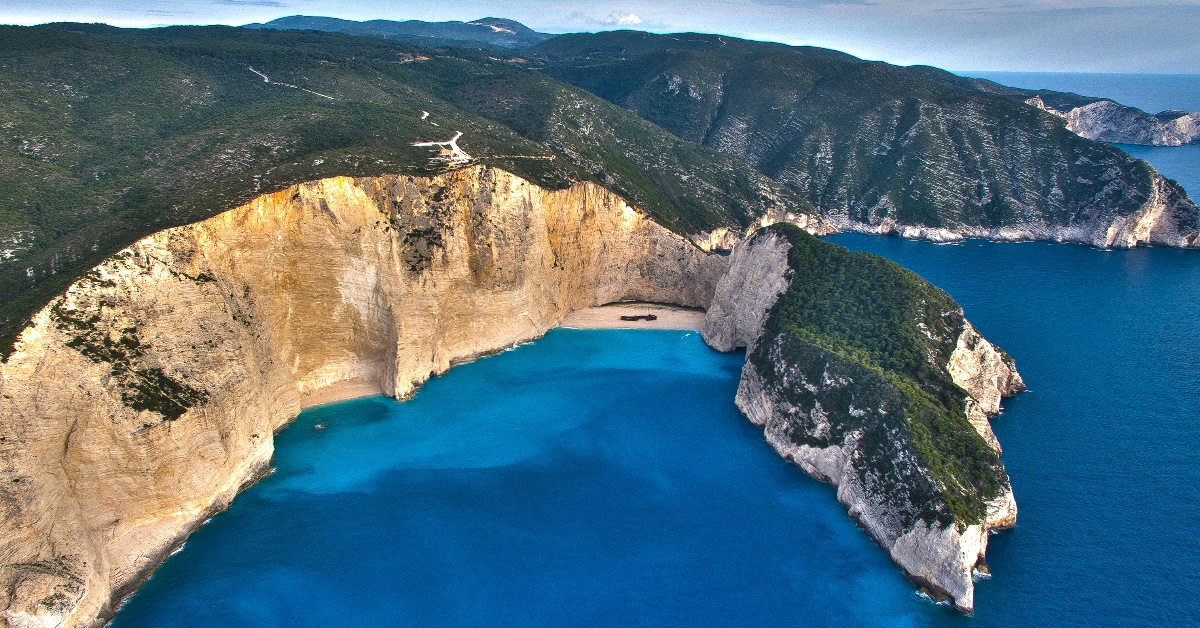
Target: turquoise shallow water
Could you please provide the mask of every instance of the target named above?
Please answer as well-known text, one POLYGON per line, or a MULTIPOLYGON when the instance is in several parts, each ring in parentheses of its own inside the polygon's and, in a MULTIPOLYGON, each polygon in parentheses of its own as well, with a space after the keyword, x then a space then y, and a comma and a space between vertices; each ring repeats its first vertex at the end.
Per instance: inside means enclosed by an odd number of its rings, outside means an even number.
POLYGON ((711 352, 694 332, 556 330, 534 344, 455 368, 403 404, 377 397, 305 411, 278 439, 276 472, 240 496, 231 508, 195 533, 183 549, 154 574, 118 614, 115 626, 288 625, 787 625, 798 620, 818 624, 891 622, 911 626, 952 611, 922 601, 874 544, 846 516, 830 489, 777 457, 732 404, 743 355, 711 352))

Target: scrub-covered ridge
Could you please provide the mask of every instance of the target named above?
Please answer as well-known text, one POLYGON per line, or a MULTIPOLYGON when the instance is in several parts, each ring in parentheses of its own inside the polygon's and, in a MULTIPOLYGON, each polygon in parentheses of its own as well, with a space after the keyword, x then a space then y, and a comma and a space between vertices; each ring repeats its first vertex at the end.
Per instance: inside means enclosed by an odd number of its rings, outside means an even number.
POLYGON ((977 82, 855 58, 835 51, 697 34, 658 35, 624 31, 607 33, 563 35, 526 51, 542 60, 546 73, 621 105, 684 138, 737 157, 804 197, 838 229, 944 240, 974 237, 1004 240, 1075 241, 1103 247, 1129 247, 1150 243, 1193 248, 1200 232, 1200 211, 1177 184, 1115 147, 1091 141, 1067 129, 1062 118, 1019 100, 977 89, 977 82))
POLYGON ((626 197, 675 232, 700 237, 716 228, 739 232, 765 212, 796 218, 809 210, 805 201, 734 158, 694 145, 584 91, 523 69, 520 64, 469 50, 427 50, 408 44, 328 33, 207 27, 120 29, 99 25, 62 24, 39 28, 0 27, 0 295, 0 358, 31 315, 99 261, 153 232, 202 219, 293 184, 332 176, 429 175, 463 163, 447 163, 437 148, 412 144, 457 140, 469 163, 501 167, 551 190, 584 181, 596 182, 626 197))

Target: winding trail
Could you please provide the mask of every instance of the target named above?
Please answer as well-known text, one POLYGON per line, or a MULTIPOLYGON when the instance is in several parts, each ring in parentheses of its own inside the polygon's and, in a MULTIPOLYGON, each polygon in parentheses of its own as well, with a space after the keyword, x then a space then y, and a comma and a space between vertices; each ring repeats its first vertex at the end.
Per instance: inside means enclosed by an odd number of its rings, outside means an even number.
POLYGON ((271 80, 268 75, 256 69, 252 66, 248 66, 249 71, 261 77, 265 83, 299 90, 324 98, 331 100, 337 100, 335 97, 324 94, 293 84, 280 82, 271 80))

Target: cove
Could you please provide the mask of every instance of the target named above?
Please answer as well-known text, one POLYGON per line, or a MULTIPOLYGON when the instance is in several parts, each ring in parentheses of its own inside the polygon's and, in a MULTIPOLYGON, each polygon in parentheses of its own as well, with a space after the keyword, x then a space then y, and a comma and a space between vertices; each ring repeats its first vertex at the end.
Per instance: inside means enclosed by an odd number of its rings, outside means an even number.
POLYGON ((300 625, 767 625, 871 623, 918 625, 957 613, 922 600, 880 549, 848 518, 831 490, 777 456, 733 404, 743 353, 720 354, 708 348, 696 332, 555 330, 533 343, 456 368, 426 384, 409 402, 370 398, 310 409, 278 436, 274 473, 239 496, 231 507, 196 532, 117 613, 113 626, 300 625))
POLYGON ((732 404, 743 355, 715 353, 688 332, 555 330, 531 345, 454 368, 402 404, 377 397, 309 410, 277 438, 276 472, 240 496, 159 569, 116 616, 115 626, 305 625, 357 623, 371 625, 848 625, 921 626, 1136 625, 1199 624, 1200 486, 1200 317, 1194 297, 1200 278, 1197 252, 1154 248, 1110 252, 1070 245, 969 241, 953 246, 843 233, 832 242, 889 257, 924 276, 961 302, 974 326, 1013 356, 1030 390, 1009 401, 994 422, 1021 511, 1016 529, 991 536, 987 558, 994 577, 977 584, 974 618, 924 601, 835 501, 833 491, 777 457, 732 404))

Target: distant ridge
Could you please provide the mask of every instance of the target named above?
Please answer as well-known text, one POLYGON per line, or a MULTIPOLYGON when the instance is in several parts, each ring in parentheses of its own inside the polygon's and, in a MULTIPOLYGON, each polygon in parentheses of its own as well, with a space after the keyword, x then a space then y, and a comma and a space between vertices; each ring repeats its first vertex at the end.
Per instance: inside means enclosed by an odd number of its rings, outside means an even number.
POLYGON ((280 18, 264 23, 245 24, 242 28, 255 29, 296 30, 312 30, 381 38, 435 46, 485 47, 507 49, 518 49, 536 45, 554 36, 537 32, 514 20, 490 17, 469 22, 453 21, 443 22, 372 20, 362 22, 328 17, 295 15, 280 18))
POLYGON ((941 69, 928 66, 908 66, 907 71, 955 89, 995 94, 1024 102, 1065 119, 1068 129, 1088 139, 1115 143, 1156 146, 1177 146, 1200 141, 1200 112, 1169 110, 1153 113, 1119 103, 1111 99, 1045 89, 1024 89, 1005 86, 990 80, 956 75, 941 69))

